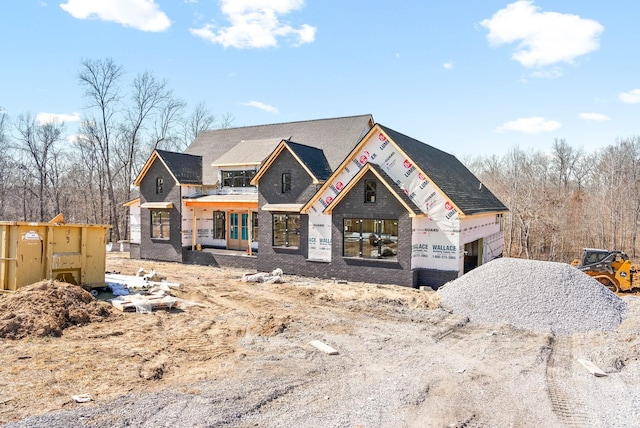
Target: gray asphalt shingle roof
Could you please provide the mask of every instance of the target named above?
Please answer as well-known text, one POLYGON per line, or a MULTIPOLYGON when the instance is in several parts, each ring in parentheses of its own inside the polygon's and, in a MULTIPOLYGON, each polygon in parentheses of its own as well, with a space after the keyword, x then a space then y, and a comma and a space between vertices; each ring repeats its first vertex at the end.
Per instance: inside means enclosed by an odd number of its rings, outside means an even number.
POLYGON ((286 144, 304 164, 314 176, 318 180, 323 181, 329 178, 332 173, 332 170, 322 149, 321 149, 287 141, 286 144))
POLYGON ((506 207, 490 190, 485 187, 475 175, 454 156, 379 124, 383 130, 409 157, 415 164, 419 166, 458 208, 467 216, 484 212, 507 211, 506 207))
MULTIPOLYGON (((277 138, 267 139, 243 140, 230 149, 219 158, 211 163, 217 166, 242 165, 260 165, 275 149, 282 140, 277 138)), ((211 165, 204 165, 206 167, 211 165)))
POLYGON ((215 184, 218 180, 218 168, 209 166, 243 140, 281 139, 317 148, 322 149, 329 165, 333 171, 338 166, 373 125, 373 119, 371 115, 356 116, 252 126, 204 131, 199 134, 190 146, 186 149, 185 153, 202 156, 204 184, 215 184))
POLYGON ((202 157, 199 156, 156 149, 156 152, 169 169, 170 171, 176 178, 180 184, 202 184, 202 157))

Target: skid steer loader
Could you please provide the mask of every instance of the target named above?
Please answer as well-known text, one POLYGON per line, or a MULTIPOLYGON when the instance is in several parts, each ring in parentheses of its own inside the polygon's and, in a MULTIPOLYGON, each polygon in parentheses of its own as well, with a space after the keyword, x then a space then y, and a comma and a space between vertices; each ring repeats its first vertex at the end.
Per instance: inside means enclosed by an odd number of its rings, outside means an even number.
POLYGON ((604 249, 584 248, 581 260, 574 260, 571 264, 578 269, 597 280, 613 292, 631 291, 635 288, 640 288, 640 278, 635 277, 638 271, 637 267, 632 264, 627 255, 621 251, 611 251, 604 249))

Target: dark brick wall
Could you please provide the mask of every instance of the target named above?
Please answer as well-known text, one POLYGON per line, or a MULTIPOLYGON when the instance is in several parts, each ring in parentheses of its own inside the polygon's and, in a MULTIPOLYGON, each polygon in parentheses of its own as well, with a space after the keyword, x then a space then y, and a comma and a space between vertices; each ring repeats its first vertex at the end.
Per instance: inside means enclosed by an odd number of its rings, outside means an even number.
MULTIPOLYGON (((309 175, 288 150, 284 150, 260 179, 258 188, 259 194, 259 208, 266 204, 305 203, 316 193, 316 186, 309 175), (291 173, 292 183, 291 192, 281 193, 281 179, 282 173, 291 173)), ((272 213, 259 209, 259 251, 257 257, 257 270, 267 272, 279 268, 288 273, 301 274, 305 269, 307 252, 308 228, 308 219, 306 215, 301 215, 300 248, 272 248, 273 230, 272 213)))
POLYGON ((415 281, 416 287, 424 285, 428 286, 436 290, 441 286, 450 281, 455 280, 458 276, 458 271, 447 271, 431 269, 414 269, 415 281))
POLYGON ((175 183, 169 172, 160 161, 156 160, 145 175, 140 185, 141 205, 147 202, 173 202, 173 207, 170 211, 170 240, 151 239, 151 210, 141 207, 141 229, 140 258, 145 259, 182 262, 181 229, 182 225, 181 218, 181 189, 175 183), (160 195, 156 193, 156 180, 159 176, 163 178, 163 191, 160 195))
MULTIPOLYGON (((260 224, 267 226, 260 229, 260 249, 257 266, 259 271, 269 271, 280 267, 286 273, 322 278, 333 278, 356 282, 360 281, 408 286, 415 286, 414 274, 411 270, 411 219, 406 210, 381 182, 377 184, 377 196, 376 203, 364 204, 364 179, 375 179, 374 173, 367 173, 334 209, 332 219, 332 259, 331 263, 307 261, 308 217, 302 215, 301 248, 296 250, 272 248, 271 213, 260 211, 260 224), (398 219, 398 251, 397 260, 391 260, 356 258, 343 258, 343 221, 344 217, 372 219, 398 219)), ((261 190, 259 205, 269 202, 274 203, 265 197, 261 190)))
POLYGON ((284 150, 260 179, 258 189, 260 194, 266 203, 276 204, 291 203, 305 203, 316 193, 316 186, 314 185, 310 176, 306 171, 288 150, 284 150), (291 173, 291 192, 282 193, 281 182, 283 173, 291 173))
POLYGON ((351 281, 361 281, 408 286, 415 286, 411 268, 411 218, 406 210, 393 194, 380 182, 372 172, 368 172, 362 178, 337 205, 333 210, 332 223, 332 269, 334 277, 351 281), (398 219, 398 237, 397 260, 393 261, 384 259, 350 258, 343 257, 343 231, 345 218, 382 219, 398 219), (377 180, 375 203, 365 203, 365 180, 377 180))
POLYGON ((212 253, 205 251, 193 251, 185 248, 183 251, 183 257, 184 263, 217 267, 226 266, 245 269, 253 273, 256 269, 256 264, 257 260, 255 256, 242 255, 241 253, 237 255, 212 253))
POLYGON ((136 243, 131 243, 129 248, 130 258, 133 259, 140 259, 140 244, 136 243))

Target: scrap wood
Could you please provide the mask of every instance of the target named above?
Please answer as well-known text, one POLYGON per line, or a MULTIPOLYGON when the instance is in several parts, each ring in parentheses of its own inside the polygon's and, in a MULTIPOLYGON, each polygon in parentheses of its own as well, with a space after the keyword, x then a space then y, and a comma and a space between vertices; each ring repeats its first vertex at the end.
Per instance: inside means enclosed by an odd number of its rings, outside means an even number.
POLYGON ((597 377, 603 377, 608 375, 593 363, 590 361, 583 359, 578 359, 578 363, 579 362, 592 374, 597 377))
POLYGON ((309 344, 314 347, 329 355, 337 355, 339 354, 337 350, 326 344, 318 340, 312 340, 309 344))

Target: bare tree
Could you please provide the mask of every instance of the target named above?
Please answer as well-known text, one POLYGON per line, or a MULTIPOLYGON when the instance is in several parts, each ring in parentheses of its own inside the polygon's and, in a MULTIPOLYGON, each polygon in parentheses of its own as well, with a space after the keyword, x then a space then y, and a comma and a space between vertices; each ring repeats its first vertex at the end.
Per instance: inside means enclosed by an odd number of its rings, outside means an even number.
MULTIPOLYGON (((159 80, 151 72, 145 72, 135 77, 132 86, 131 104, 127 109, 126 118, 122 125, 123 145, 118 151, 124 172, 123 183, 132 183, 137 164, 141 163, 138 159, 143 142, 142 134, 148 121, 152 120, 154 115, 161 112, 163 108, 172 98, 172 93, 167 88, 167 80, 159 80)), ((126 199, 129 198, 129 188, 127 184, 126 189, 126 199)), ((145 153, 143 162, 149 153, 145 153)))
POLYGON ((112 232, 116 240, 120 240, 120 204, 116 197, 116 179, 117 167, 114 163, 113 152, 115 143, 112 139, 116 133, 118 125, 115 116, 118 111, 120 100, 120 82, 123 73, 122 66, 116 64, 110 59, 104 60, 83 60, 78 77, 81 85, 85 91, 85 97, 88 101, 88 107, 98 111, 95 120, 91 119, 86 120, 85 133, 84 138, 93 145, 99 154, 106 178, 106 188, 111 216, 112 232))
POLYGON ((158 148, 162 148, 167 150, 180 151, 185 150, 180 138, 175 131, 176 126, 182 122, 182 114, 186 106, 185 102, 177 98, 171 97, 164 104, 161 111, 159 113, 155 123, 154 131, 151 137, 151 146, 149 153, 158 148))
MULTIPOLYGON (((205 102, 202 101, 197 104, 192 112, 183 123, 182 150, 186 149, 193 141, 199 133, 205 130, 211 129, 215 123, 216 118, 208 109, 205 102)), ((225 128, 229 126, 221 126, 225 128)))
POLYGON ((45 221, 47 216, 53 214, 47 210, 49 199, 47 193, 50 180, 50 175, 54 172, 56 165, 52 164, 55 149, 54 145, 62 140, 62 136, 64 129, 64 124, 56 121, 39 124, 34 117, 29 114, 24 114, 19 116, 16 125, 16 129, 19 135, 19 149, 26 154, 26 165, 29 169, 30 173, 36 177, 37 185, 37 197, 39 204, 39 221, 45 221))
POLYGON ((11 185, 14 167, 14 163, 10 154, 10 147, 8 134, 9 120, 8 114, 0 107, 0 218, 4 218, 8 204, 8 199, 9 189, 11 185))

